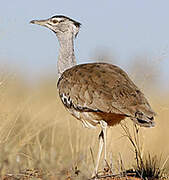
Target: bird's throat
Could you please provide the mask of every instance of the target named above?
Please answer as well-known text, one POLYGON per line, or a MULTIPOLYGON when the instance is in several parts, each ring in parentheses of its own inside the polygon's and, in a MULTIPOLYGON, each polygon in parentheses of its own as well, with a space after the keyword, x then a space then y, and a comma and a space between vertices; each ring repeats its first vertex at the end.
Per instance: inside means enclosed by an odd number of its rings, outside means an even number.
POLYGON ((68 69, 76 65, 76 63, 74 51, 74 38, 72 33, 68 33, 68 34, 65 35, 65 33, 62 37, 62 35, 58 37, 59 42, 60 46, 58 60, 57 64, 58 72, 58 76, 60 77, 63 72, 68 69))

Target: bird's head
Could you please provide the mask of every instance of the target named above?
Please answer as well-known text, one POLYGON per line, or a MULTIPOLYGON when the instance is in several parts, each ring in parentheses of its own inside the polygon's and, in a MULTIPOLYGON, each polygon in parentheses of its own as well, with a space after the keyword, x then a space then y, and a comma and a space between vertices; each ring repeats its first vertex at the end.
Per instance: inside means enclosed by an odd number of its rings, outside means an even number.
POLYGON ((57 15, 55 16, 54 16, 48 19, 40 20, 34 20, 30 21, 30 23, 35 24, 36 24, 46 27, 50 29, 55 33, 56 33, 57 36, 64 35, 68 33, 72 33, 74 37, 76 37, 79 31, 80 27, 81 24, 78 22, 68 17, 61 15, 57 15))

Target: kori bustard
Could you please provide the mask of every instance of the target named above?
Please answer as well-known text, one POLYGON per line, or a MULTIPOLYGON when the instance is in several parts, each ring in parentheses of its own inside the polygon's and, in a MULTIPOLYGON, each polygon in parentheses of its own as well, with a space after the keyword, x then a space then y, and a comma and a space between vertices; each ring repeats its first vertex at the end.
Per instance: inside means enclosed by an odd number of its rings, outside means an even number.
POLYGON ((61 100, 68 111, 75 117, 82 122, 85 127, 94 128, 99 124, 101 127, 101 131, 99 137, 99 147, 96 165, 93 175, 97 174, 99 162, 102 150, 104 145, 104 159, 106 162, 106 132, 107 126, 114 126, 127 117, 134 121, 138 125, 146 127, 154 127, 154 116, 155 114, 144 95, 130 79, 126 73, 119 67, 111 64, 103 63, 90 63, 77 65, 74 52, 74 40, 78 33, 80 28, 80 23, 68 17, 60 15, 56 15, 48 19, 42 20, 32 20, 30 23, 47 27, 55 33, 58 39, 60 46, 57 64, 59 78, 58 79, 57 86, 61 100))

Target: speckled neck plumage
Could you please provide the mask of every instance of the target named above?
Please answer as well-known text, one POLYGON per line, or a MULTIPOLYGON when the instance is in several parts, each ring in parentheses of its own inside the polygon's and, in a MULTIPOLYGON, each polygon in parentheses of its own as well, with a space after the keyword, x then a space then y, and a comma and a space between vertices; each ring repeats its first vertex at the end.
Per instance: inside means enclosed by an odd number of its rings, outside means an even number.
POLYGON ((73 33, 69 32, 69 33, 62 35, 58 36, 58 38, 60 46, 58 59, 57 63, 58 73, 59 78, 63 72, 68 69, 76 65, 76 63, 74 51, 74 37, 73 33))

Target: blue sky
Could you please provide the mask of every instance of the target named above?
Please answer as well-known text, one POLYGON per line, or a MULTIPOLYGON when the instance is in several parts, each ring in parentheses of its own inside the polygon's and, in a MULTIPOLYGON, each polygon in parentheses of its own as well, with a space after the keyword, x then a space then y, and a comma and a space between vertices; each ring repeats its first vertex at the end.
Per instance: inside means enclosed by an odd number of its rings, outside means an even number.
POLYGON ((8 63, 12 66, 16 67, 28 77, 35 79, 42 75, 53 73, 55 74, 56 63, 58 51, 58 43, 54 33, 45 28, 40 27, 29 24, 29 21, 33 19, 43 19, 58 14, 62 14, 70 17, 82 23, 81 29, 75 44, 76 46, 76 54, 78 63, 91 62, 92 58, 97 50, 103 50, 116 58, 116 64, 118 64, 125 69, 135 56, 147 54, 151 59, 160 57, 163 60, 160 62, 163 73, 163 79, 169 78, 169 0, 109 0, 105 1, 93 0, 87 0, 83 1, 75 0, 31 0, 27 1, 19 0, 11 1, 7 0, 1 2, 0 11, 0 65, 4 63, 8 63))

